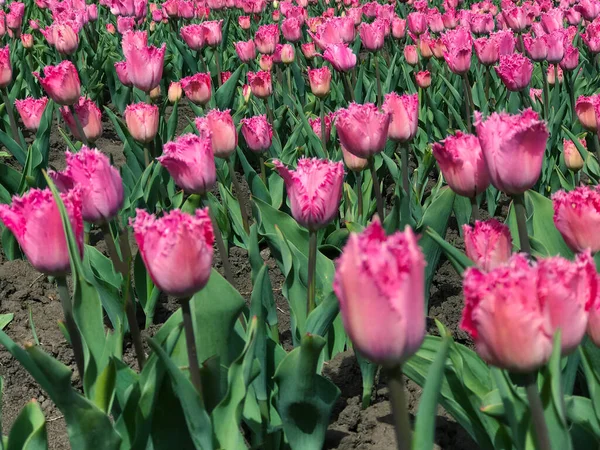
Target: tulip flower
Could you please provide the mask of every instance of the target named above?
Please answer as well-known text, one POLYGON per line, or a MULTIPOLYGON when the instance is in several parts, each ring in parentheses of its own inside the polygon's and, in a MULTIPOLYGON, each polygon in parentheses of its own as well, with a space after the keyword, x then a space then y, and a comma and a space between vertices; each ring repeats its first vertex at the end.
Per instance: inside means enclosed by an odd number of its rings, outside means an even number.
POLYGON ((482 13, 478 14, 472 14, 470 18, 470 28, 473 33, 479 35, 485 34, 489 34, 493 31, 495 27, 493 15, 489 13, 482 13))
POLYGON ((314 42, 310 42, 312 43, 301 44, 301 50, 306 59, 309 60, 313 59, 317 53, 316 54, 316 50, 314 42))
POLYGON ((563 10, 559 8, 552 8, 547 12, 542 14, 541 19, 541 23, 545 31, 550 34, 555 31, 563 29, 563 21, 564 17, 563 10))
POLYGON ((359 28, 360 36, 363 47, 367 50, 371 52, 375 52, 383 48, 385 36, 384 31, 384 24, 382 20, 376 20, 370 24, 366 23, 362 23, 359 28))
POLYGON ((246 30, 250 29, 251 25, 250 18, 249 16, 239 16, 238 19, 238 23, 241 29, 246 30))
POLYGON ((270 148, 272 141, 273 131, 271 126, 264 115, 250 117, 240 120, 241 126, 241 131, 248 147, 252 151, 258 153, 262 153, 270 148))
POLYGON ((410 32, 417 36, 424 33, 427 29, 427 23, 425 14, 421 12, 415 11, 408 14, 407 21, 408 28, 410 32))
POLYGON ((301 19, 294 17, 290 18, 283 20, 281 25, 281 29, 283 36, 287 41, 292 42, 299 42, 302 38, 302 23, 301 19))
POLYGON ((337 132, 341 145, 353 154, 359 157, 367 159, 384 150, 388 134, 388 130, 390 126, 391 116, 388 112, 383 113, 378 111, 377 107, 371 103, 361 105, 356 103, 350 103, 348 108, 338 110, 336 118, 336 126, 337 132))
MULTIPOLYGON (((14 235, 27 258, 35 269, 47 275, 56 276, 62 276, 70 272, 70 258, 63 225, 58 207, 50 190, 30 189, 27 193, 21 196, 14 196, 11 205, 0 205, 0 220, 14 235)), ((79 250, 83 252, 83 228, 81 190, 75 189, 61 195, 79 250)))
POLYGON ((130 31, 124 34, 122 42, 123 51, 127 64, 127 69, 131 82, 133 86, 145 92, 149 92, 159 85, 162 77, 165 51, 166 47, 164 43, 160 49, 153 46, 147 46, 147 34, 144 32, 132 32, 130 31))
POLYGON ((511 55, 503 55, 500 59, 499 65, 494 68, 497 74, 505 86, 510 91, 520 91, 526 88, 529 84, 533 71, 533 64, 528 58, 520 54, 516 53, 511 55))
POLYGON ((218 109, 214 109, 205 114, 205 118, 210 134, 213 153, 217 157, 226 159, 235 151, 238 141, 237 131, 231 115, 230 110, 219 111, 218 109))
POLYGON ((129 77, 129 75, 127 69, 127 65, 126 61, 121 61, 114 64, 115 69, 117 76, 119 80, 124 86, 131 87, 133 86, 129 77))
POLYGON ((330 70, 326 65, 321 68, 315 69, 308 69, 308 76, 311 90, 314 95, 320 98, 324 97, 330 92, 331 74, 330 70))
POLYGON ((579 62, 579 49, 573 46, 569 46, 565 48, 564 56, 561 62, 560 61, 560 66, 563 70, 567 71, 571 71, 575 70, 578 66, 579 62))
POLYGON ((527 10, 523 7, 514 6, 510 8, 503 11, 503 16, 506 23, 511 30, 515 32, 521 32, 525 30, 528 24, 527 10))
POLYGON ((66 55, 71 55, 75 53, 78 47, 78 35, 71 25, 67 24, 56 23, 51 26, 52 40, 52 45, 56 48, 59 53, 66 55))
POLYGON ((248 72, 248 83, 254 96, 264 99, 270 96, 272 92, 272 87, 271 76, 270 72, 266 71, 260 71, 258 72, 248 72))
POLYGON ((171 104, 173 104, 181 99, 182 94, 182 90, 181 83, 179 82, 171 82, 169 86, 168 93, 168 99, 171 104))
POLYGON ((472 47, 473 46, 471 34, 467 29, 463 27, 456 28, 458 29, 447 31, 443 36, 443 41, 446 47, 446 51, 444 54, 444 58, 451 71, 457 74, 462 74, 468 72, 471 63, 472 47))
POLYGON ((356 66, 357 58, 351 49, 344 42, 339 44, 333 44, 328 46, 323 53, 323 58, 327 61, 332 64, 333 68, 339 72, 348 72, 356 66))
POLYGON ((15 104, 16 108, 20 116, 24 126, 31 131, 37 131, 39 126, 49 98, 44 97, 37 99, 28 96, 27 98, 22 100, 16 99, 15 104))
POLYGON ((73 64, 66 59, 56 66, 45 66, 43 70, 44 72, 44 77, 43 79, 37 71, 33 73, 40 83, 45 91, 52 100, 61 105, 72 105, 77 102, 80 96, 81 85, 77 70, 73 64))
POLYGON ((424 278, 425 258, 410 227, 406 227, 405 231, 386 236, 382 226, 377 217, 361 234, 352 233, 336 265, 336 270, 333 287, 340 304, 340 309, 345 329, 353 343, 355 349, 370 360, 385 367, 391 367, 399 365, 415 353, 422 343, 425 333, 424 290, 424 278))
POLYGON ((329 142, 332 124, 335 118, 334 114, 332 113, 324 115, 324 122, 325 126, 323 130, 321 126, 321 118, 312 118, 308 119, 310 125, 313 131, 317 137, 322 140, 323 136, 322 130, 324 132, 325 142, 329 142))
POLYGON ((137 20, 133 17, 129 17, 119 16, 117 18, 117 30, 120 34, 124 34, 129 31, 133 31, 135 27, 136 21, 137 20))
POLYGON ((189 48, 193 50, 198 51, 202 50, 206 43, 205 30, 202 24, 192 24, 181 27, 180 34, 182 38, 189 48))
POLYGON ((581 13, 586 21, 593 21, 600 13, 600 3, 596 0, 580 0, 574 7, 574 9, 581 13))
POLYGON ((96 141, 102 134, 103 130, 101 112, 97 105, 91 100, 85 97, 80 97, 79 101, 73 107, 74 111, 81 125, 84 136, 81 136, 73 113, 69 107, 63 107, 60 109, 62 117, 71 132, 76 139, 83 142, 86 140, 92 143, 96 141))
POLYGON ((209 102, 212 94, 211 91, 211 78, 209 73, 198 73, 194 75, 186 77, 180 80, 181 86, 187 98, 195 104, 204 105, 209 102))
POLYGON ((33 36, 30 34, 22 34, 21 36, 21 40, 23 47, 27 49, 31 49, 33 46, 33 36))
POLYGON ((482 272, 488 272, 504 264, 510 259, 512 252, 512 240, 510 229, 505 225, 494 219, 490 219, 485 221, 475 221, 475 226, 463 225, 463 231, 466 254, 477 266, 482 272))
POLYGON ((190 133, 178 137, 175 141, 166 143, 163 147, 163 154, 156 159, 168 170, 177 185, 183 189, 186 193, 203 195, 213 187, 216 181, 216 171, 213 151, 210 137, 206 136, 200 136, 190 133))
MULTIPOLYGON (((584 161, 579 151, 572 140, 563 139, 563 159, 568 169, 577 172, 582 169, 584 165, 584 161)), ((579 143, 587 150, 587 145, 585 139, 579 139, 579 143)))
POLYGON ((10 53, 9 46, 7 43, 6 47, 0 48, 0 88, 4 89, 11 83, 12 79, 12 68, 10 60, 10 53))
POLYGON ((398 17, 394 17, 392 20, 391 25, 392 36, 396 39, 400 39, 404 38, 406 31, 406 20, 402 19, 398 17))
POLYGON ((298 161, 296 170, 290 170, 278 160, 272 161, 279 174, 284 180, 290 203, 292 215, 299 224, 313 231, 323 228, 337 216, 342 194, 342 189, 344 174, 343 163, 313 158, 302 158, 298 161))
POLYGON ((156 105, 152 105, 142 102, 128 105, 125 110, 124 115, 128 130, 132 137, 137 141, 146 144, 152 142, 158 131, 159 117, 158 107, 156 105))
POLYGON ((419 59, 417 49, 415 45, 405 45, 404 47, 403 54, 407 64, 411 65, 412 66, 416 66, 418 63, 419 59))
POLYGON ((255 35, 254 41, 256 46, 257 51, 262 54, 272 54, 275 50, 276 45, 279 43, 279 27, 275 24, 268 25, 263 25, 259 27, 255 35))
POLYGON ((523 36, 523 40, 525 48, 528 54, 533 61, 540 62, 545 60, 548 54, 548 45, 546 40, 543 36, 541 37, 534 38, 527 34, 523 36))
POLYGON ((576 26, 577 26, 581 23, 582 19, 582 14, 574 8, 570 8, 564 11, 565 17, 569 25, 576 26))
POLYGON ((546 59, 550 64, 556 64, 562 61, 564 54, 564 34, 561 27, 561 30, 554 31, 543 36, 543 40, 544 39, 548 48, 548 51, 546 59))
MULTIPOLYGON (((363 158, 358 157, 351 153, 342 146, 341 147, 343 160, 346 167, 350 170, 354 172, 358 173, 364 170, 368 165, 368 160, 363 158)), ((361 215, 362 211, 358 213, 361 215)))
POLYGON ((557 81, 560 85, 563 81, 563 77, 564 78, 563 72, 560 66, 555 67, 554 65, 550 64, 548 65, 547 76, 547 81, 549 85, 554 85, 557 81), (558 81, 556 80, 556 76, 558 73, 558 81))
POLYGON ((213 48, 217 46, 221 43, 222 39, 222 20, 216 20, 214 21, 208 21, 202 22, 203 31, 205 42, 208 46, 213 48))
POLYGON ((278 45, 278 52, 276 49, 276 54, 278 54, 281 63, 285 64, 289 64, 293 62, 295 58, 295 51, 293 45, 289 44, 284 44, 282 45, 278 45))
POLYGON ((207 209, 197 209, 193 216, 176 209, 169 212, 159 219, 138 208, 136 217, 132 224, 135 238, 145 265, 155 285, 165 294, 183 298, 189 298, 205 286, 210 276, 213 256, 213 244, 215 239, 211 222, 207 209))
MULTIPOLYGON (((433 144, 433 154, 438 163, 446 181, 452 190, 458 194, 472 199, 481 193, 485 192, 490 183, 488 172, 483 156, 479 141, 476 136, 457 131, 454 136, 449 136, 439 143, 433 144)), ((476 208, 476 203, 473 203, 473 208, 476 208)))
POLYGON ((535 185, 540 175, 546 144, 549 134, 545 122, 541 121, 537 113, 530 109, 527 109, 520 114, 512 115, 505 113, 493 113, 484 122, 480 114, 476 112, 476 129, 492 185, 498 189, 508 194, 515 195, 521 194, 535 185))
POLYGON ((107 32, 112 35, 116 34, 116 30, 115 26, 111 23, 107 23, 105 27, 107 32))
POLYGON ((488 66, 494 64, 498 62, 500 57, 498 41, 492 37, 488 38, 482 38, 475 39, 474 45, 477 57, 480 63, 488 66))
POLYGON ((582 35, 582 39, 588 48, 590 52, 594 55, 600 53, 600 19, 595 19, 592 23, 588 24, 585 31, 582 35))
POLYGON ((558 191, 553 194, 552 198, 554 209, 554 223, 568 245, 573 251, 582 252, 589 248, 594 253, 600 251, 600 238, 595 227, 600 224, 600 189, 597 187, 591 187, 581 186, 570 192, 558 191))
POLYGON ((81 191, 82 209, 82 216, 85 221, 97 224, 106 223, 116 216, 123 204, 124 194, 122 180, 118 170, 110 164, 108 157, 97 150, 83 146, 78 153, 66 152, 66 169, 61 172, 48 171, 50 176, 60 191, 66 192, 76 187, 81 191))
POLYGON ((235 44, 235 49, 238 56, 242 62, 248 63, 256 58, 256 49, 253 39, 246 42, 242 41, 235 44))
POLYGON ((590 97, 582 96, 579 97, 576 102, 575 109, 576 114, 581 124, 586 130, 595 132, 597 128, 596 105, 599 101, 598 95, 595 95, 590 97))
POLYGON ((418 94, 409 94, 401 95, 394 92, 386 94, 382 109, 391 116, 388 133, 389 138, 397 142, 407 142, 413 139, 417 132, 418 128, 418 94))
POLYGON ((456 10, 452 8, 448 8, 442 15, 442 20, 445 28, 449 30, 456 28, 458 24, 456 12, 456 10))

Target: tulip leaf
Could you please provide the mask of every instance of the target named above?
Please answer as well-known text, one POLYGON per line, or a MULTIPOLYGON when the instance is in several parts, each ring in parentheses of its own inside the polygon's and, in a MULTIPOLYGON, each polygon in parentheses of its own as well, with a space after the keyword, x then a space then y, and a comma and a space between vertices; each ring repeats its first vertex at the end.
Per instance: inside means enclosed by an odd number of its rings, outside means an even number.
POLYGON ((375 379, 375 375, 379 366, 372 362, 355 350, 355 355, 361 372, 362 384, 362 391, 361 404, 363 409, 366 409, 371 403, 371 398, 375 379))
MULTIPOLYGON (((600 423, 594 411, 593 402, 588 398, 577 396, 565 396, 565 402, 566 414, 571 424, 575 424, 585 429, 594 438, 590 439, 595 441, 600 434, 600 423)), ((579 449, 583 447, 577 445, 575 448, 579 449)))
POLYGON ((223 110, 232 108, 239 79, 244 66, 242 63, 233 73, 229 79, 220 87, 216 90, 215 97, 216 105, 218 109, 223 110))
POLYGON ((48 448, 45 417, 37 401, 33 399, 23 408, 12 425, 8 438, 8 443, 5 450, 44 450, 48 448))
POLYGON ((306 322, 306 332, 310 334, 317 335, 325 337, 328 331, 339 313, 340 308, 338 300, 334 292, 331 292, 309 315, 306 322))
POLYGON ((25 166, 27 155, 18 143, 11 137, 6 133, 0 129, 0 141, 6 148, 14 157, 21 166, 25 166))
POLYGON ((494 379, 504 407, 505 412, 505 416, 510 426, 513 443, 517 449, 521 450, 525 448, 525 443, 527 438, 527 434, 530 423, 529 417, 527 413, 528 406, 522 397, 518 394, 507 373, 498 368, 492 367, 491 372, 494 379))
POLYGON ((473 261, 468 258, 464 253, 442 238, 434 229, 429 227, 424 232, 430 237, 440 246, 446 257, 460 276, 462 275, 465 269, 474 265, 473 261))
POLYGON ((282 420, 283 429, 291 449, 317 449, 323 447, 325 435, 333 407, 340 394, 340 390, 331 381, 316 373, 320 353, 327 342, 324 338, 314 335, 303 335, 300 346, 291 351, 279 365, 274 375, 274 379, 278 389, 275 399, 275 403, 282 420))
POLYGON ((147 329, 153 322, 156 304, 160 295, 160 291, 154 284, 151 277, 144 264, 140 253, 139 251, 134 260, 134 275, 136 297, 137 297, 144 311, 146 317, 145 328, 147 329))
POLYGON ((249 163, 246 157, 240 147, 237 147, 237 156, 239 157, 245 176, 247 182, 253 195, 261 200, 270 204, 272 203, 270 194, 263 181, 249 163))

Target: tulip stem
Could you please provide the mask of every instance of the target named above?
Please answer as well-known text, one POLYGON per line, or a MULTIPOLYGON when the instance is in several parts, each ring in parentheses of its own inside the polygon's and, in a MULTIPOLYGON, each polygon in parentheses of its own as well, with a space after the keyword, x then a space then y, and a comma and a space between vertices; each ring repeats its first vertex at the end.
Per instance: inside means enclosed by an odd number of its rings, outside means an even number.
POLYGON ((397 144, 400 149, 401 159, 402 173, 402 177, 403 189, 408 197, 410 197, 410 192, 409 169, 409 161, 408 148, 408 144, 404 145, 400 142, 397 144))
POLYGON ((593 139, 594 147, 597 159, 600 164, 600 142, 599 138, 597 134, 594 134, 593 139))
POLYGON ((540 396, 537 387, 536 378, 534 374, 528 374, 525 388, 528 400, 538 446, 539 450, 551 450, 548 427, 545 420, 543 408, 540 396))
POLYGON ((377 95, 377 104, 378 108, 381 108, 382 102, 382 89, 380 77, 379 60, 377 52, 375 52, 372 54, 375 61, 375 73, 376 77, 377 95))
POLYGON ((472 128, 471 124, 472 120, 471 115, 474 107, 473 102, 471 96, 471 89, 469 81, 466 73, 463 73, 462 75, 465 94, 465 108, 466 122, 467 132, 471 134, 472 128))
POLYGON ((264 158, 261 153, 260 157, 259 155, 260 174, 261 172, 260 176, 262 180, 264 185, 267 186, 266 170, 264 158))
POLYGON ((362 171, 357 171, 359 172, 355 172, 356 182, 357 195, 358 203, 358 218, 360 219, 363 215, 363 202, 362 181, 362 171))
POLYGON ((307 303, 307 317, 314 310, 316 306, 315 297, 315 281, 316 267, 317 245, 317 234, 316 230, 311 229, 309 232, 309 243, 308 266, 308 280, 307 303))
POLYGON ((73 105, 69 105, 69 108, 74 119, 79 136, 81 141, 84 145, 89 146, 89 142, 88 141, 81 123, 75 109, 73 105))
POLYGON ((559 72, 559 66, 557 62, 554 66, 555 80, 553 96, 560 96, 560 91, 559 72))
POLYGON ((119 256, 109 223, 105 222, 100 227, 111 259, 114 267, 122 276, 123 280, 123 296, 126 315, 137 358, 140 373, 144 366, 146 359, 145 353, 143 347, 141 335, 136 316, 135 309, 131 296, 132 291, 131 286, 131 279, 129 261, 125 254, 119 256))
POLYGON ((513 195, 513 201, 517 222, 521 251, 528 254, 531 254, 531 250, 527 228, 526 221, 526 209, 525 205, 524 194, 519 194, 517 195, 513 195))
POLYGON ((227 160, 230 174, 235 191, 236 196, 240 207, 240 212, 243 224, 244 230, 246 234, 250 233, 248 220, 248 216, 245 205, 242 198, 242 193, 241 186, 236 176, 235 170, 232 158, 228 156, 227 160))
POLYGON ((210 203, 206 195, 203 195, 203 203, 208 209, 212 224, 215 240, 219 254, 221 258, 226 280, 233 286, 235 286, 234 279, 231 268, 227 250, 223 240, 222 235, 215 217, 210 207, 210 203))
POLYGON ((480 220, 480 215, 479 208, 477 200, 477 198, 474 194, 470 199, 472 210, 471 219, 472 217, 473 223, 474 223, 479 220, 480 220))
POLYGON ((543 85, 543 96, 542 101, 544 120, 548 120, 549 110, 549 90, 546 72, 545 73, 543 61, 540 61, 540 65, 542 81, 543 85))
POLYGON ((489 97, 490 81, 490 66, 485 65, 485 85, 484 90, 486 101, 490 102, 489 101, 489 97))
POLYGON ((325 103, 323 99, 320 99, 320 116, 321 140, 323 151, 325 158, 329 157, 326 146, 327 142, 325 116, 325 103))
POLYGON ((388 370, 388 385, 390 393, 390 401, 393 414, 394 424, 398 450, 410 450, 412 447, 412 435, 410 427, 409 417, 407 403, 405 393, 404 379, 401 365, 388 370))
POLYGON ((266 111, 267 119, 269 123, 273 129, 274 131, 274 119, 273 114, 268 102, 268 97, 266 98, 264 98, 265 109, 266 111))
POLYGON ((62 306, 66 324, 74 354, 76 364, 81 381, 83 382, 84 372, 84 355, 83 346, 79 330, 75 322, 73 315, 73 310, 71 296, 67 284, 66 278, 64 276, 56 277, 57 287, 62 306))
POLYGON ((194 331, 189 298, 185 298, 179 300, 181 306, 186 343, 191 381, 199 395, 201 403, 203 401, 203 397, 202 384, 198 359, 194 331))
POLYGON ((21 148, 26 149, 26 145, 21 139, 16 121, 12 104, 10 101, 7 88, 1 89, 3 99, 9 119, 11 130, 12 135, 14 140, 21 148))
POLYGON ((215 51, 214 56, 215 54, 215 62, 217 73, 217 81, 219 88, 221 85, 221 74, 220 55, 219 57, 220 51, 215 51))
POLYGON ((382 223, 384 219, 384 205, 378 178, 375 167, 374 162, 374 157, 372 156, 368 158, 369 166, 373 182, 373 187, 376 199, 377 209, 377 213, 382 223))
POLYGON ((354 91, 351 87, 351 85, 349 79, 349 74, 347 73, 340 73, 341 78, 345 88, 347 97, 350 98, 351 102, 355 101, 354 91))

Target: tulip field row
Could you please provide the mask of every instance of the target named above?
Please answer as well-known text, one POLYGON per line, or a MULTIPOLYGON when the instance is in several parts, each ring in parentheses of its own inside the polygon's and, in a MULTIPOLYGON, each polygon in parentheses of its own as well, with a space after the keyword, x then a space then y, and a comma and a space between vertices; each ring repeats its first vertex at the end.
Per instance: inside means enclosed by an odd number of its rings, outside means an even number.
POLYGON ((46 286, 58 316, 46 317, 38 335, 34 319, 47 307, 21 294, 24 303, 12 311, 0 305, 0 362, 8 361, 0 394, 6 396, 33 382, 37 390, 20 404, 9 402, 0 449, 255 449, 388 448, 429 450, 441 443, 436 422, 440 405, 476 449, 596 450, 600 442, 600 201, 600 72, 600 0, 402 0, 385 2, 353 0, 104 0, 0 0, 0 274, 0 294, 16 296, 4 283, 46 286), (357 408, 387 407, 386 426, 394 443, 380 436, 366 438, 358 421, 348 428, 353 435, 331 444, 332 424, 350 396, 329 368, 344 356, 360 374, 357 408), (433 282, 447 268, 460 286, 459 321, 450 322, 431 312, 456 294, 433 282), (67 431, 61 443, 52 433, 48 405, 58 411, 67 431), (420 386, 417 403, 408 401, 408 387, 420 386), (22 266, 37 273, 31 283, 22 276, 22 266), (242 289, 239 272, 248 273, 248 289, 242 289))

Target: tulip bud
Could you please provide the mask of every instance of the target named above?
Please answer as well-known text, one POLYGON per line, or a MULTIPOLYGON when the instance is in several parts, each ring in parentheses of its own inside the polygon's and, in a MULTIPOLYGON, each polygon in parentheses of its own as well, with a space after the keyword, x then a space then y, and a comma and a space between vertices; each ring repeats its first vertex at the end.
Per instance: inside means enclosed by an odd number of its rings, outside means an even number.
POLYGON ((173 104, 181 99, 182 95, 182 90, 181 83, 179 82, 171 82, 171 83, 168 90, 168 99, 171 104, 173 104))
POLYGON ((204 287, 209 279, 212 267, 214 235, 210 217, 207 209, 197 209, 193 216, 176 209, 169 212, 159 219, 138 208, 136 217, 132 224, 135 238, 145 265, 155 285, 166 294, 181 298, 189 298, 204 287))
POLYGON ((274 59, 272 55, 265 55, 261 55, 261 56, 259 60, 259 66, 261 70, 269 72, 272 70, 273 62, 274 59))
POLYGON ((97 224, 105 223, 115 217, 122 206, 124 197, 123 184, 119 171, 111 165, 107 156, 97 150, 83 146, 78 153, 66 152, 66 169, 61 172, 48 171, 60 191, 66 192, 74 188, 79 188, 81 192, 82 204, 82 216, 85 221, 97 224))
POLYGON ((248 83, 251 89, 253 95, 259 98, 266 98, 270 96, 272 92, 272 87, 271 76, 270 72, 266 71, 260 71, 258 72, 248 72, 248 83))
POLYGON ((212 94, 211 89, 211 78, 209 73, 197 73, 197 74, 183 78, 180 82, 183 90, 187 98, 195 104, 206 105, 210 100, 212 94))
POLYGON ((160 86, 157 86, 149 92, 149 96, 152 101, 156 101, 156 100, 160 99, 161 94, 161 90, 160 86))
POLYGON ((23 47, 27 49, 31 49, 33 46, 33 36, 30 34, 26 34, 26 33, 21 35, 21 40, 23 47))
POLYGON ((407 63, 408 64, 412 66, 416 66, 417 65, 419 60, 417 51, 416 46, 412 45, 406 45, 404 48, 404 56, 407 63))
POLYGON ((284 179, 290 203, 292 215, 299 224, 313 231, 324 227, 337 216, 341 198, 344 173, 343 163, 317 159, 302 158, 298 160, 297 170, 290 170, 278 160, 272 161, 279 175, 284 179))
MULTIPOLYGON (((102 124, 101 111, 93 101, 84 97, 80 97, 79 101, 73 107, 83 130, 85 137, 89 142, 93 143, 102 135, 103 129, 102 124)), ((70 131, 76 139, 83 142, 83 136, 81 136, 75 119, 69 107, 61 107, 61 114, 70 131)))
MULTIPOLYGON (((547 78, 548 84, 553 86, 556 82, 556 75, 555 66, 551 64, 549 64, 547 74, 547 78)), ((558 67, 558 83, 562 85, 563 79, 563 72, 559 65, 558 67)))
POLYGON ((268 150, 271 146, 273 133, 271 125, 267 121, 266 116, 262 115, 243 119, 240 121, 241 125, 241 131, 248 147, 252 151, 258 153, 268 150))
POLYGON ((476 221, 474 226, 467 225, 463 225, 463 232, 465 244, 465 250, 468 257, 484 272, 488 272, 505 263, 510 259, 512 252, 512 239, 509 228, 495 219, 490 219, 485 221, 476 221))
MULTIPOLYGON (((577 172, 582 169, 584 165, 584 161, 582 157, 572 140, 563 139, 563 157, 565 164, 567 168, 575 172, 577 172)), ((585 148, 587 148, 585 139, 579 139, 580 144, 585 148)))
POLYGON ((214 109, 208 112, 205 116, 206 123, 210 133, 212 148, 215 156, 221 158, 228 158, 236 149, 238 141, 237 131, 231 115, 230 110, 221 111, 214 109))
POLYGON ((320 98, 324 97, 330 92, 331 74, 330 70, 326 65, 321 68, 317 69, 308 69, 308 76, 311 89, 312 93, 316 96, 320 98))
POLYGON ((280 57, 281 55, 281 62, 284 64, 289 64, 293 62, 295 58, 295 54, 294 47, 290 44, 284 44, 282 47, 280 57))
POLYGON ((141 102, 135 104, 131 104, 126 107, 124 115, 128 130, 132 137, 137 141, 145 144, 153 141, 158 131, 159 117, 158 107, 156 105, 152 105, 141 102))
POLYGON ((242 95, 245 103, 247 104, 250 98, 251 94, 251 90, 249 85, 245 84, 242 89, 242 95))
POLYGON ((415 353, 421 345, 425 334, 424 289, 424 277, 425 259, 411 228, 407 226, 404 232, 398 232, 387 237, 378 217, 360 234, 352 233, 349 238, 337 263, 333 287, 340 304, 340 310, 345 330, 351 339, 355 349, 370 360, 385 367, 396 367, 415 353))
MULTIPOLYGON (((37 189, 31 189, 22 196, 14 196, 11 205, 0 205, 0 219, 4 224, 14 235, 27 258, 35 269, 47 275, 56 276, 63 276, 70 272, 70 260, 68 247, 59 210, 51 192, 48 188, 43 190, 37 189)), ((81 192, 79 188, 60 195, 65 207, 80 253, 83 249, 83 226, 81 192)))
POLYGON ((421 88, 428 88, 431 84, 431 73, 428 71, 419 71, 415 76, 416 84, 421 88))
POLYGON ((249 16, 239 16, 238 19, 238 23, 241 29, 246 30, 250 29, 251 25, 249 16))
POLYGON ((316 54, 315 44, 312 41, 311 43, 301 44, 301 49, 304 55, 307 60, 310 60, 314 58, 316 54))
POLYGON ((342 154, 345 165, 348 169, 354 172, 360 172, 365 169, 368 165, 368 159, 358 157, 351 153, 342 146, 341 145, 342 154))
POLYGON ((600 191, 598 187, 593 187, 581 186, 570 192, 558 191, 553 194, 552 198, 554 209, 554 223, 569 247, 576 252, 581 252, 589 249, 594 253, 600 251, 600 235, 597 231, 600 224, 600 191))
POLYGON ((107 23, 109 24, 106 24, 106 30, 108 33, 113 35, 116 34, 116 30, 115 26, 111 23, 107 23))
POLYGON ((16 99, 15 105, 18 112, 25 127, 26 128, 31 131, 36 131, 38 129, 44 112, 48 101, 48 97, 43 97, 39 99, 35 99, 31 97, 21 100, 16 99))
POLYGON ((392 93, 386 94, 382 109, 391 116, 391 120, 388 134, 390 139, 399 142, 407 142, 413 139, 418 129, 418 94, 406 94, 401 96, 393 91, 392 93))

